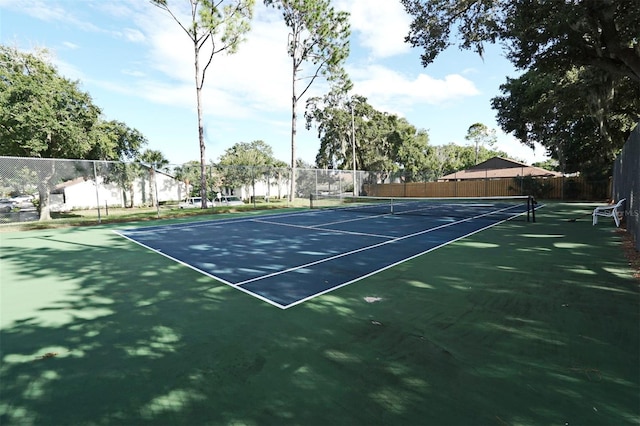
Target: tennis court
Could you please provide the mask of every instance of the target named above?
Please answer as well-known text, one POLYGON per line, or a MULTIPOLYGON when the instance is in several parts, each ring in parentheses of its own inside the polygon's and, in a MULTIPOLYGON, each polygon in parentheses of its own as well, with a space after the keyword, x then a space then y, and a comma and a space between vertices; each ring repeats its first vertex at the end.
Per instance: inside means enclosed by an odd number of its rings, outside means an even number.
MULTIPOLYGON (((612 222, 591 226, 592 203, 548 203, 537 211, 535 224, 521 215, 453 242, 455 235, 435 237, 440 231, 470 233, 475 228, 467 221, 426 233, 415 244, 385 243, 386 255, 413 244, 415 253, 429 250, 426 244, 446 245, 316 297, 282 310, 240 289, 243 281, 372 245, 463 220, 461 212, 422 217, 310 211, 270 214, 215 215, 199 221, 179 219, 121 224, 0 233, 0 424, 5 425, 449 425, 638 425, 640 417, 640 287, 621 251, 621 234, 612 222), (226 284, 117 235, 125 229, 174 238, 183 232, 182 245, 192 245, 184 254, 220 250, 221 257, 246 256, 230 264, 242 279, 229 274, 226 284), (355 234, 364 231, 389 238, 366 237, 355 234), (291 261, 294 252, 313 250, 291 261), (242 237, 260 240, 248 244, 242 237), (254 265, 245 259, 263 259, 254 265), (351 248, 330 247, 345 243, 351 248)), ((342 262, 327 261, 324 268, 349 273, 358 257, 347 254, 342 262)), ((478 229, 500 221, 486 217, 469 221, 478 229)), ((310 273, 284 273, 284 277, 300 275, 315 283, 320 268, 310 273)), ((223 276, 224 268, 198 263, 223 276)), ((278 289, 278 298, 289 294, 278 289)))
POLYGON ((325 199, 325 207, 309 211, 265 216, 122 230, 119 234, 147 248, 281 308, 287 308, 356 281, 480 231, 519 217, 524 220, 533 205, 528 197, 480 199, 392 199, 360 197, 344 204, 345 198, 339 198, 340 205, 330 205, 325 199))

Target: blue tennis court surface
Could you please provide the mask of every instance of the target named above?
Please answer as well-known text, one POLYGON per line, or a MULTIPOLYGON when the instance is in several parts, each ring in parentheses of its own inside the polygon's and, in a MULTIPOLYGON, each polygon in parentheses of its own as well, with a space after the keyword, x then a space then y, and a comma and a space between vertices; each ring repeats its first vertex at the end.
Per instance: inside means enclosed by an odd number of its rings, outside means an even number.
POLYGON ((290 307, 388 268, 472 234, 527 213, 527 207, 521 203, 513 205, 496 204, 484 204, 462 210, 457 207, 455 216, 444 210, 433 216, 418 216, 395 214, 370 214, 337 210, 313 210, 283 214, 276 214, 122 230, 116 232, 124 237, 205 274, 281 308, 290 307))

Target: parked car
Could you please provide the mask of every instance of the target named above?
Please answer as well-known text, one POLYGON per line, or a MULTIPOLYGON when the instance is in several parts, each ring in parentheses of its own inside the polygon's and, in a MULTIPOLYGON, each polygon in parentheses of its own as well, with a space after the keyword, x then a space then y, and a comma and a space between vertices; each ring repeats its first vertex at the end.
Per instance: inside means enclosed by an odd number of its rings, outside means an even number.
MULTIPOLYGON (((202 202, 202 198, 200 197, 192 197, 188 198, 179 204, 179 208, 181 209, 190 208, 201 208, 202 202)), ((213 203, 209 200, 206 201, 206 205, 209 209, 209 207, 213 207, 213 203)))
POLYGON ((0 199, 0 212, 5 213, 11 212, 16 205, 14 201, 10 199, 9 199, 4 198, 0 199))
POLYGON ((14 203, 14 207, 18 207, 22 209, 33 208, 35 207, 33 202, 35 198, 34 196, 30 195, 19 195, 14 197, 13 197, 9 200, 14 203))
POLYGON ((11 200, 19 204, 27 202, 32 204, 35 197, 32 195, 17 195, 19 196, 12 197, 11 200))
POLYGON ((221 198, 216 198, 214 205, 215 206, 237 206, 244 205, 244 203, 239 197, 235 196, 230 196, 222 195, 221 198))

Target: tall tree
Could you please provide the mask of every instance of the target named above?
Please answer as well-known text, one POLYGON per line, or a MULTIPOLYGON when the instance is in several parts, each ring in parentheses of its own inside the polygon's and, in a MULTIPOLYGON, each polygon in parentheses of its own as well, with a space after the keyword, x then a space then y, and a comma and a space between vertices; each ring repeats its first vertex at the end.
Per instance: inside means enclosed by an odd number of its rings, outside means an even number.
POLYGON ((45 51, 33 53, 23 53, 15 49, 0 45, 0 141, 0 155, 48 158, 86 158, 96 144, 95 129, 98 125, 101 111, 93 102, 89 94, 81 91, 78 83, 60 76, 55 68, 49 64, 45 51))
POLYGON ((320 167, 333 167, 349 171, 353 166, 353 155, 356 154, 356 166, 362 170, 369 170, 379 172, 381 178, 385 178, 388 174, 402 169, 406 178, 411 180, 420 179, 421 172, 426 167, 428 140, 428 134, 423 130, 419 131, 405 119, 395 115, 378 111, 368 104, 366 97, 354 95, 348 103, 344 102, 344 98, 332 92, 320 98, 313 98, 308 101, 306 117, 308 129, 315 122, 320 140, 320 148, 316 157, 316 164, 320 167))
POLYGON ((265 5, 275 7, 281 11, 286 24, 290 30, 287 51, 292 60, 291 133, 291 163, 292 173, 290 193, 290 201, 295 197, 296 173, 296 145, 297 105, 300 100, 319 76, 324 76, 330 81, 343 82, 345 91, 349 89, 350 83, 342 66, 349 54, 349 43, 350 29, 347 12, 337 11, 331 6, 330 0, 264 0, 265 5), (306 63, 311 71, 307 75, 301 76, 299 74, 306 63), (297 84, 305 79, 300 91, 297 84))
MULTIPOLYGON (((89 94, 80 90, 79 83, 62 77, 54 66, 49 63, 46 51, 24 53, 12 48, 0 45, 0 141, 0 155, 27 157, 102 160, 131 160, 147 142, 140 132, 119 121, 106 121, 101 118, 101 109, 94 104, 89 94)), ((56 170, 56 162, 41 162, 36 174, 38 183, 40 220, 50 220, 49 197, 51 187, 63 174, 68 175, 70 171, 56 170)), ((124 167, 115 166, 109 169, 113 178, 124 186, 130 175, 124 172, 124 167)), ((95 169, 88 173, 93 177, 95 169)))
POLYGON ((456 1, 444 0, 401 0, 406 9, 414 18, 406 41, 425 50, 421 59, 426 67, 438 54, 451 45, 454 31, 462 49, 473 49, 482 55, 485 43, 503 42, 507 56, 517 68, 526 72, 517 79, 510 79, 501 89, 507 96, 495 97, 491 104, 498 110, 499 122, 503 130, 514 133, 524 144, 532 145, 534 141, 542 143, 567 171, 581 171, 594 175, 602 173, 611 161, 613 153, 623 145, 630 128, 627 122, 638 120, 638 90, 640 78, 640 3, 636 0, 583 0, 579 1, 483 0, 456 1))
POLYGON ((341 93, 331 91, 323 96, 308 99, 305 113, 306 123, 306 128, 311 129, 315 122, 321 144, 320 148, 316 157, 316 164, 320 167, 334 166, 340 169, 348 169, 353 167, 354 161, 353 154, 356 154, 355 162, 357 167, 362 167, 362 161, 358 156, 359 150, 357 145, 361 140, 361 134, 353 134, 363 130, 363 123, 368 112, 373 111, 372 107, 366 103, 366 98, 357 95, 353 96, 347 101, 341 93))
POLYGON ((178 11, 178 6, 170 8, 167 0, 151 0, 152 4, 167 12, 188 36, 192 44, 194 57, 194 77, 195 81, 200 155, 200 180, 202 203, 201 208, 206 208, 207 194, 205 144, 202 104, 202 90, 205 80, 206 72, 213 59, 214 55, 224 52, 231 54, 236 52, 245 35, 250 29, 250 20, 252 19, 255 0, 188 0, 190 7, 190 17, 183 22, 178 11), (200 63, 202 58, 204 66, 200 63))
POLYGON ((185 184, 185 197, 193 196, 197 196, 197 194, 201 194, 201 188, 200 175, 201 177, 200 161, 196 160, 193 160, 178 166, 174 169, 175 177, 177 179, 185 184))
POLYGON ((505 131, 511 132, 521 141, 531 147, 535 141, 541 143, 550 155, 560 163, 561 171, 569 173, 580 171, 596 179, 610 173, 612 161, 640 116, 640 86, 626 78, 616 78, 600 70, 577 67, 567 72, 543 72, 531 70, 514 79, 509 79, 501 87, 502 95, 492 99, 493 108, 497 111, 498 122, 505 131))
POLYGON ((478 156, 479 152, 479 148, 485 145, 492 147, 497 141, 495 130, 489 128, 485 125, 481 123, 473 123, 468 129, 466 134, 465 139, 472 142, 475 146, 475 164, 478 164, 479 161, 478 156))
POLYGON ((484 146, 479 146, 477 161, 475 148, 470 146, 461 146, 453 143, 444 145, 430 146, 428 153, 428 161, 431 180, 436 180, 444 175, 469 168, 475 165, 479 162, 482 162, 497 156, 507 158, 509 157, 507 153, 503 151, 485 148, 484 146))

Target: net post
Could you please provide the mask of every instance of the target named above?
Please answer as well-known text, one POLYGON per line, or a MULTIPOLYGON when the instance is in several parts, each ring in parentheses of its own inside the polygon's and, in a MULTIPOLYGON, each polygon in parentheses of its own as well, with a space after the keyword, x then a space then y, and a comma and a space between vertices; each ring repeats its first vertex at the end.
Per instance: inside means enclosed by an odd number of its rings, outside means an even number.
POLYGON ((310 209, 313 209, 314 207, 313 203, 314 199, 314 195, 312 192, 310 195, 310 209))
POLYGON ((532 222, 536 222, 535 212, 536 208, 535 209, 536 201, 534 197, 535 196, 531 196, 532 210, 532 222))
POLYGON ((527 198, 527 222, 533 221, 531 222, 535 223, 536 222, 535 213, 535 203, 536 205, 535 198, 531 195, 530 194, 527 198))

